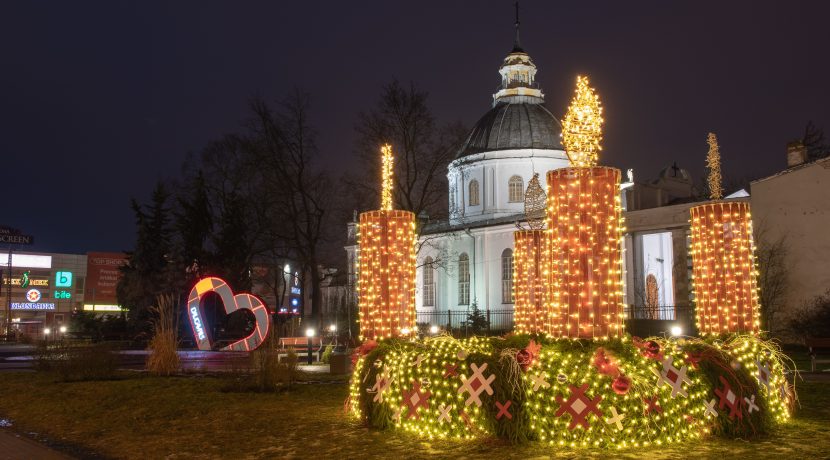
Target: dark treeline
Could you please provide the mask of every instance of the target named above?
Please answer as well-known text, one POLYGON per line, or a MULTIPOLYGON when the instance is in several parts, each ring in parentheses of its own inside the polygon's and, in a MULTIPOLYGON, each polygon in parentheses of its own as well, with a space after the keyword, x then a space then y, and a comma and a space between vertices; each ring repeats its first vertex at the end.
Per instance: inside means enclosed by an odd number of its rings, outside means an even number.
POLYGON ((446 215, 446 170, 466 132, 458 123, 438 125, 427 106, 428 95, 411 84, 407 89, 395 81, 382 88, 381 96, 370 110, 359 114, 355 128, 358 135, 355 156, 363 171, 360 176, 336 175, 320 161, 317 145, 318 131, 309 124, 311 97, 298 89, 274 105, 257 98, 250 103, 250 111, 240 131, 218 139, 187 160, 178 179, 158 182, 148 203, 132 202, 136 227, 136 242, 118 287, 119 303, 129 309, 128 322, 133 335, 149 331, 150 309, 159 293, 173 293, 184 299, 198 276, 214 275, 225 279, 237 293, 252 288, 254 266, 260 267, 255 278, 270 289, 278 300, 287 296, 282 266, 289 261, 299 271, 310 302, 308 321, 320 327, 322 266, 345 269, 345 224, 353 212, 375 208, 380 204, 377 191, 380 167, 379 145, 391 142, 397 158, 396 167, 395 200, 399 208, 441 216, 446 215))

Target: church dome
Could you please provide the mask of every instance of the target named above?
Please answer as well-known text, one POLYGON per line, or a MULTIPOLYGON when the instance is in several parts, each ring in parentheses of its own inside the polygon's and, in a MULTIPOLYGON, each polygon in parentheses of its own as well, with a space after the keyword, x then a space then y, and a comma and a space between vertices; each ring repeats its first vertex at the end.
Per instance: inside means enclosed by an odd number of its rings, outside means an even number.
POLYGON ((537 149, 562 150, 560 123, 547 109, 533 98, 518 96, 513 96, 507 101, 496 101, 495 106, 478 121, 455 158, 459 158, 483 152, 510 149, 537 149))
POLYGON ((455 158, 458 159, 484 152, 503 150, 534 149, 547 150, 563 150, 561 142, 561 127, 559 121, 544 106, 544 94, 536 81, 537 68, 529 55, 522 47, 519 41, 519 24, 517 16, 516 25, 516 35, 513 49, 505 58, 499 69, 501 84, 497 92, 493 95, 493 106, 476 124, 455 158))

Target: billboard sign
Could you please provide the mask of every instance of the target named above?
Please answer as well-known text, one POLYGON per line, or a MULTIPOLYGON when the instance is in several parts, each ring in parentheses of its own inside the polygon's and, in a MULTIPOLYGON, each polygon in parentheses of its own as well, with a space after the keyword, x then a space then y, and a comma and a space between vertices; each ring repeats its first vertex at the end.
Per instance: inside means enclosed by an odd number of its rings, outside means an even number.
MULTIPOLYGON (((121 276, 121 272, 120 268, 127 263, 127 258, 126 254, 120 253, 108 253, 92 252, 87 254, 87 276, 85 286, 85 301, 97 304, 103 304, 114 305, 118 304, 116 290, 118 282, 121 276)), ((67 282, 71 287, 72 281, 72 277, 70 272, 58 272, 56 275, 56 282, 67 282), (58 275, 61 273, 69 273, 68 279, 61 280, 58 275)))
POLYGON ((0 243, 5 244, 30 245, 34 243, 34 237, 31 235, 25 235, 19 230, 4 226, 0 226, 0 243))

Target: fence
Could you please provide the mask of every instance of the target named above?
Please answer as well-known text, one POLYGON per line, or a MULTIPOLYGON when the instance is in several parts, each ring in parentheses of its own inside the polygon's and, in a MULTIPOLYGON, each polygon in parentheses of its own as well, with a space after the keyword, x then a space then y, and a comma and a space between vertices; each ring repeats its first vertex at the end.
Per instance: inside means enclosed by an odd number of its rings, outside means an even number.
POLYGON ((669 335, 673 327, 679 327, 682 335, 694 336, 698 333, 695 322, 694 308, 690 306, 659 306, 627 305, 626 310, 626 331, 632 335, 640 337, 662 335, 669 335))
POLYGON ((475 335, 500 335, 513 331, 513 310, 469 309, 449 309, 445 311, 417 311, 417 322, 420 332, 424 334, 430 334, 431 327, 435 326, 457 337, 467 337, 475 335))

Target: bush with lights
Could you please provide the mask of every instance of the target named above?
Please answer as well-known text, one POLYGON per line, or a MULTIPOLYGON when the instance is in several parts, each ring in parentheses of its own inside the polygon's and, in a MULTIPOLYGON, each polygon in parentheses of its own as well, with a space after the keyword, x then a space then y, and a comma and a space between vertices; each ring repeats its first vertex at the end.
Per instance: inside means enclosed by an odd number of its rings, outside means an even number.
MULTIPOLYGON (((459 341, 445 334, 417 339, 414 322, 414 256, 410 247, 415 239, 413 230, 383 231, 384 239, 376 238, 369 223, 361 218, 360 249, 361 265, 360 300, 362 345, 354 352, 355 370, 351 380, 346 409, 372 427, 400 429, 433 439, 467 439, 496 437, 518 443, 533 440, 556 446, 616 448, 654 446, 715 435, 752 438, 789 419, 795 391, 787 382, 787 359, 777 346, 758 335, 752 247, 747 227, 722 223, 735 221, 736 212, 718 212, 713 224, 693 216, 693 230, 707 235, 706 244, 693 242, 696 275, 710 284, 696 283, 696 298, 708 300, 697 321, 703 326, 717 324, 723 327, 702 327, 703 339, 681 337, 640 339, 626 334, 623 327, 621 238, 623 230, 619 197, 619 170, 595 165, 601 141, 602 110, 585 77, 579 77, 573 103, 563 122, 563 141, 574 166, 549 172, 546 230, 540 224, 516 233, 515 309, 518 334, 501 337, 475 337, 459 341), (718 263, 714 254, 724 247, 734 248, 733 264, 718 263), (741 285, 710 296, 709 286, 735 285, 741 285)), ((384 209, 391 210, 391 151, 384 150, 384 209)), ((545 203, 535 175, 536 193, 525 203, 545 203)), ((536 222, 545 208, 534 209, 536 222)), ((748 211, 740 215, 742 223, 748 222, 748 211)))
POLYGON ((608 341, 552 339, 526 335, 458 340, 445 335, 417 340, 393 339, 367 343, 359 350, 348 403, 351 412, 373 427, 402 429, 430 438, 470 439, 494 436, 516 442, 535 440, 558 446, 619 448, 658 445, 699 438, 708 434, 747 437, 758 435, 789 418, 794 393, 786 380, 786 358, 776 346, 754 335, 736 334, 706 339, 683 338, 642 340, 630 336, 608 341))

